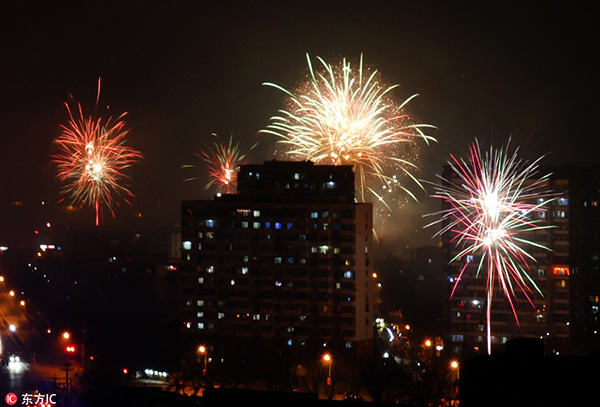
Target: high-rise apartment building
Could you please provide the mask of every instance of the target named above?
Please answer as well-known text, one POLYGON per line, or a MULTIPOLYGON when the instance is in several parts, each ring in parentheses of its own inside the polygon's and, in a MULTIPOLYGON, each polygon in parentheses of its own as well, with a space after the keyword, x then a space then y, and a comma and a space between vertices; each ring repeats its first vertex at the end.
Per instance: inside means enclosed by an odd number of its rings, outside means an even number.
POLYGON ((238 353, 244 348, 249 352, 284 355, 312 355, 325 349, 355 355, 371 349, 373 340, 373 320, 372 275, 369 255, 372 239, 372 204, 356 203, 354 196, 354 174, 351 166, 322 166, 307 162, 270 161, 259 165, 243 165, 238 174, 238 190, 236 194, 217 196, 212 200, 195 200, 182 202, 182 223, 181 303, 184 333, 191 342, 207 344, 223 354, 235 348, 238 353))
MULTIPOLYGON (((501 290, 495 286, 491 317, 492 348, 501 348, 510 339, 521 337, 543 338, 547 354, 580 354, 600 350, 599 314, 600 296, 600 275, 598 258, 600 253, 600 172, 598 167, 564 167, 541 168, 541 174, 552 173, 546 181, 546 189, 556 194, 556 198, 546 204, 547 212, 536 214, 541 225, 551 226, 549 230, 532 230, 518 237, 549 248, 549 250, 533 245, 525 245, 526 250, 535 258, 535 262, 529 262, 528 275, 542 293, 529 293, 533 306, 525 297, 518 286, 513 286, 518 299, 515 303, 519 324, 515 321, 512 309, 501 290)), ((441 237, 449 293, 465 264, 466 269, 451 300, 447 301, 445 324, 447 344, 451 352, 460 353, 466 356, 486 351, 486 269, 477 276, 479 256, 465 256, 449 265, 449 261, 459 253, 459 249, 452 239, 452 232, 441 237)), ((444 177, 451 182, 456 181, 458 176, 447 166, 444 170, 444 177)), ((542 203, 544 198, 537 198, 534 203, 542 203)))

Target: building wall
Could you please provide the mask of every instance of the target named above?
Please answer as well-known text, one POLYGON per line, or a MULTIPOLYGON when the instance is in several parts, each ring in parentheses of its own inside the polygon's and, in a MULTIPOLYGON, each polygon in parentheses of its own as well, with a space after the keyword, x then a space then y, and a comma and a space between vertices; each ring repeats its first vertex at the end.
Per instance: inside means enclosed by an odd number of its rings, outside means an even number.
POLYGON ((347 177, 347 173, 343 172, 328 179, 329 166, 301 166, 270 163, 269 168, 258 166, 243 167, 240 173, 253 177, 253 185, 242 185, 240 194, 217 197, 213 200, 185 201, 182 207, 182 242, 181 301, 184 333, 195 343, 204 342, 223 348, 251 346, 271 353, 299 355, 303 352, 322 352, 324 345, 353 355, 360 349, 368 349, 373 339, 373 305, 369 251, 372 240, 372 205, 349 202, 346 185, 337 195, 330 190, 325 196, 312 192, 309 186, 316 178, 308 174, 300 180, 304 170, 321 172, 318 185, 333 182, 337 187, 336 176, 347 177), (305 181, 307 188, 294 191, 294 181, 305 181), (277 172, 275 184, 268 175, 274 165, 277 172), (257 182, 256 173, 265 183, 257 182), (286 183, 286 172, 291 181, 286 183))

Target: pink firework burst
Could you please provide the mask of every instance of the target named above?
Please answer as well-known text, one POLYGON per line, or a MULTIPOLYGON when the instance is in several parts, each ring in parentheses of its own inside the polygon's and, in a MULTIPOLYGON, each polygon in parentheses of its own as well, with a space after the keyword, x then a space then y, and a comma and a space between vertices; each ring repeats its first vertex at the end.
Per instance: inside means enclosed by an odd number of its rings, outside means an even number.
MULTIPOLYGON (((510 305, 517 324, 519 323, 515 305, 517 289, 533 305, 531 295, 535 292, 542 293, 528 273, 529 265, 536 260, 525 248, 534 246, 549 249, 529 239, 534 231, 550 227, 541 223, 546 217, 538 214, 546 210, 545 206, 554 199, 547 189, 546 176, 536 178, 540 158, 530 164, 517 157, 518 148, 511 156, 503 149, 492 149, 482 156, 479 143, 475 142, 470 149, 470 161, 452 157, 448 164, 457 177, 444 180, 436 187, 434 197, 442 199, 445 209, 432 215, 441 215, 439 219, 428 226, 438 223, 444 225, 436 235, 450 234, 452 244, 459 248, 459 252, 450 262, 456 261, 470 255, 478 256, 477 275, 487 271, 486 298, 486 312, 488 353, 491 352, 491 313, 494 288, 499 287, 510 305)), ((465 262, 455 282, 451 296, 453 295, 469 263, 465 262)))

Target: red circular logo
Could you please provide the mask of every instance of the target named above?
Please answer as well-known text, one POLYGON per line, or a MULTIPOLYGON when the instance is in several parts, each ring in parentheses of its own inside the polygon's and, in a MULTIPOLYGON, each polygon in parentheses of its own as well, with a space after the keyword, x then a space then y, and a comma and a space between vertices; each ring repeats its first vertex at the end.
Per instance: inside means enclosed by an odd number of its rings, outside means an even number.
POLYGON ((14 405, 17 403, 18 399, 17 395, 13 393, 8 393, 5 398, 6 403, 9 405, 14 405))

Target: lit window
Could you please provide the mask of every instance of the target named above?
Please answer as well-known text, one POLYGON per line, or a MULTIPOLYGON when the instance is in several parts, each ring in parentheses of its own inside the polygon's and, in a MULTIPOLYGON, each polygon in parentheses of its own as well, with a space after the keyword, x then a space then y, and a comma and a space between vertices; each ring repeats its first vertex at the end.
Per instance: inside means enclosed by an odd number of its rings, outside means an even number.
POLYGON ((192 246, 192 242, 190 241, 184 241, 182 244, 184 250, 191 250, 192 246))
POLYGON ((311 218, 315 219, 318 218, 319 214, 318 216, 318 212, 311 212, 311 218))
POLYGON ((254 210, 253 212, 253 216, 256 217, 260 217, 260 210, 254 210))
POLYGON ((209 219, 205 221, 205 226, 208 227, 214 227, 215 225, 215 221, 211 219, 209 219))
POLYGON ((554 266, 553 270, 553 274, 556 276, 568 276, 570 275, 570 271, 568 266, 554 266))
POLYGON ((344 277, 347 278, 353 278, 353 272, 349 270, 344 272, 344 277))
POLYGON ((276 229, 280 230, 282 227, 281 222, 275 222, 275 229, 276 229))
POLYGON ((259 229, 260 227, 260 222, 253 222, 253 228, 255 229, 259 229))
POLYGON ((319 253, 322 254, 328 254, 330 249, 329 246, 325 245, 321 245, 323 246, 319 246, 319 253))
POLYGON ((289 230, 293 228, 293 224, 292 222, 288 222, 287 225, 287 229, 289 230))

